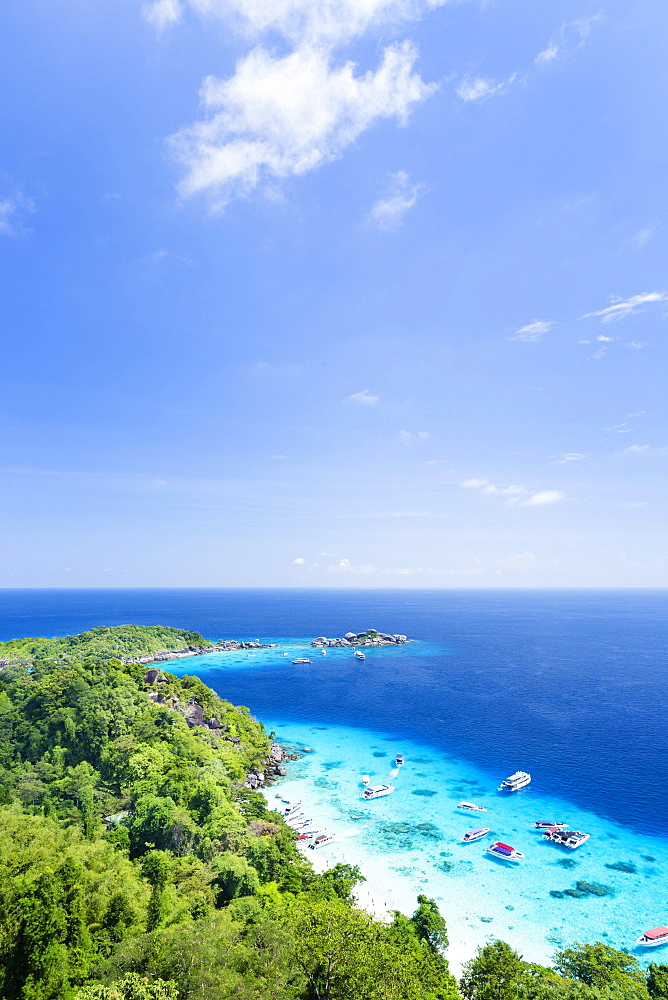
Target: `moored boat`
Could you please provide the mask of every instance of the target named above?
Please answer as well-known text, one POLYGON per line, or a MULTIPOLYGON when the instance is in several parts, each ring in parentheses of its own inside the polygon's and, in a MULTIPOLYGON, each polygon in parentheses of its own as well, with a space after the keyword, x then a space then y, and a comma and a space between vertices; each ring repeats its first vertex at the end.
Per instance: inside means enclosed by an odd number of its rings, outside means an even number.
POLYGON ((331 834, 323 833, 315 838, 312 842, 308 844, 308 848, 314 850, 323 847, 330 843, 335 839, 335 835, 331 834))
POLYGON ((514 861, 522 859, 526 856, 509 845, 497 841, 487 847, 487 853, 507 861, 514 861))
POLYGON ((360 798, 367 800, 378 798, 391 794, 395 790, 394 786, 387 784, 373 786, 369 785, 364 789, 360 795, 360 798))
POLYGON ((302 804, 301 800, 294 803, 289 803, 284 813, 286 817, 294 813, 302 804))
POLYGON ((404 754, 402 753, 398 753, 396 755, 395 764, 398 768, 404 764, 404 754))
POLYGON ((471 830, 465 833, 461 840, 462 843, 471 843, 476 841, 487 835, 490 831, 490 828, 481 828, 477 829, 471 830))
POLYGON ((515 792, 527 786, 531 781, 531 776, 528 772, 518 771, 503 780, 498 790, 501 791, 515 792))
POLYGON ((546 821, 541 820, 539 821, 535 821, 533 825, 536 829, 540 830, 559 829, 563 829, 567 828, 568 824, 567 823, 546 821))
POLYGON ((637 939, 636 944, 646 947, 656 947, 661 945, 668 944, 668 927, 662 926, 646 931, 637 939))
POLYGON ((591 835, 580 831, 555 827, 544 831, 542 839, 548 840, 561 846, 574 850, 580 847, 589 839, 591 835))
POLYGON ((301 657, 295 659, 292 661, 293 665, 302 665, 311 663, 310 659, 305 657, 301 657))
POLYGON ((467 801, 460 801, 456 808, 466 812, 487 812, 486 808, 467 801))
POLYGON ((363 774, 361 780, 363 785, 365 786, 369 785, 370 781, 370 776, 367 774, 363 774))
POLYGON ((364 660, 365 658, 365 654, 361 651, 356 649, 355 651, 354 649, 354 657, 360 660, 364 660))

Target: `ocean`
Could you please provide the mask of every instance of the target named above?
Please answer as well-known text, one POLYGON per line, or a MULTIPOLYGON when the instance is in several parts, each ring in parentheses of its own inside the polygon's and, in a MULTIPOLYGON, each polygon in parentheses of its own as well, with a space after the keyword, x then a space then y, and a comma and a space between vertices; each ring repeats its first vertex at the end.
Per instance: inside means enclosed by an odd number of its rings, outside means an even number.
POLYGON ((301 799, 317 825, 337 835, 333 844, 309 855, 320 868, 341 860, 360 865, 366 879, 359 900, 380 916, 395 908, 410 913, 420 892, 436 898, 449 925, 451 963, 457 968, 484 942, 500 936, 533 961, 548 961, 554 950, 577 940, 601 940, 634 953, 643 961, 668 961, 668 947, 642 953, 633 943, 642 930, 668 922, 668 787, 666 761, 668 591, 493 591, 25 590, 0 592, 0 637, 70 634, 97 626, 128 623, 169 625, 198 630, 209 639, 235 638, 280 643, 278 649, 209 655, 180 661, 169 669, 196 674, 228 700, 245 705, 285 742, 313 748, 269 794, 301 799), (409 635, 412 643, 369 650, 363 663, 348 650, 309 651, 309 639, 368 629, 409 635), (540 819, 562 821, 592 835, 575 853, 543 841, 531 824, 540 819), (391 796, 368 803, 358 799, 362 772, 377 782, 388 780, 397 751, 406 754, 391 796), (511 844, 527 856, 520 864, 500 863, 484 852, 492 838, 511 844), (532 773, 532 785, 512 796, 496 792, 499 781, 518 768, 532 773), (459 842, 467 828, 490 826, 490 837, 472 845, 459 842), (489 811, 468 817, 455 808, 461 798, 476 801, 489 811), (291 659, 307 655, 312 663, 295 667, 291 659))

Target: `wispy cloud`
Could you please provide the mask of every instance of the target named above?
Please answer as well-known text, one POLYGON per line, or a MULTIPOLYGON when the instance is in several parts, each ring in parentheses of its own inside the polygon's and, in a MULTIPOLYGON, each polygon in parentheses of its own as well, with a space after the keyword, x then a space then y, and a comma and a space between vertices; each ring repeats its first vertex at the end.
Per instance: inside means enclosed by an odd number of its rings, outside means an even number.
POLYGON ((525 551, 520 553, 516 553, 495 561, 493 565, 499 570, 527 571, 533 568, 537 559, 534 554, 528 551, 525 551))
POLYGON ((172 26, 180 21, 182 17, 182 7, 179 0, 149 0, 149 2, 144 3, 142 7, 142 13, 146 21, 151 24, 160 31, 172 26))
POLYGON ((560 464, 562 465, 574 463, 581 461, 588 456, 582 453, 568 452, 552 459, 553 464, 560 464))
POLYGON ((373 395, 368 389, 364 389, 364 390, 350 395, 346 398, 351 401, 358 404, 366 406, 371 406, 377 404, 381 398, 377 395, 373 395))
POLYGON ((602 20, 603 12, 598 12, 597 14, 587 17, 564 23, 556 36, 552 38, 545 49, 538 53, 534 60, 535 65, 544 66, 553 62, 561 56, 578 50, 582 48, 590 34, 594 24, 602 20))
POLYGON ((12 193, 0 198, 0 235, 16 235, 24 231, 23 219, 26 213, 32 213, 36 210, 34 200, 25 196, 21 191, 17 190, 12 193))
POLYGON ((460 487, 477 490, 486 495, 494 495, 506 498, 507 503, 511 505, 530 506, 548 504, 565 499, 565 492, 558 490, 543 490, 534 493, 526 488, 515 484, 505 487, 500 487, 484 479, 469 479, 460 483, 460 487))
POLYGON ((367 224, 375 227, 384 231, 391 231, 398 228, 407 212, 415 205, 425 185, 421 183, 411 184, 409 176, 405 171, 398 171, 390 176, 390 181, 384 194, 373 205, 367 216, 367 224))
POLYGON ((292 560, 292 564, 294 565, 301 566, 305 565, 306 561, 303 557, 299 557, 292 560))
POLYGON ((499 96, 506 92, 515 79, 517 74, 513 73, 507 80, 497 82, 492 79, 483 77, 465 78, 456 89, 457 94, 464 102, 480 102, 494 96, 499 96))
POLYGON ((406 444, 412 444, 426 440, 429 436, 429 432, 425 431, 419 431, 413 432, 403 429, 401 429, 398 436, 401 443, 406 444))
POLYGON ((600 318, 605 324, 623 319, 635 313, 644 305, 668 301, 668 296, 662 292, 646 292, 626 298, 612 297, 610 305, 602 309, 585 314, 580 318, 600 318))
POLYGON ((528 342, 535 342, 541 339, 547 333, 555 327, 555 322, 551 321, 534 320, 522 327, 506 338, 508 340, 528 342))

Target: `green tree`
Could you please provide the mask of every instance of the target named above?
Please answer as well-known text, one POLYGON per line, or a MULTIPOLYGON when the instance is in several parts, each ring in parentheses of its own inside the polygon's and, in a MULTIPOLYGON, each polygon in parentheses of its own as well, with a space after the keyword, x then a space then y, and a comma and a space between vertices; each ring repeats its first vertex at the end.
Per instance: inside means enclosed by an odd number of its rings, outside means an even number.
POLYGON ((168 982, 161 979, 150 980, 135 973, 131 973, 122 980, 110 986, 99 984, 88 985, 76 994, 75 1000, 177 1000, 178 996, 176 985, 172 982, 168 982))
POLYGON ((423 895, 419 895, 417 899, 418 907, 410 918, 418 937, 432 952, 441 953, 448 947, 448 941, 446 923, 439 911, 436 901, 423 895))
POLYGON ((527 965, 509 945, 502 941, 497 940, 479 948, 476 956, 464 965, 462 977, 460 981, 460 991, 467 1000, 513 1000, 517 995, 519 986, 522 981, 527 965))
POLYGON ((647 979, 647 988, 650 996, 655 1000, 668 1000, 668 965, 657 965, 652 963, 649 967, 649 971, 647 979))
POLYGON ((215 859, 212 865, 215 876, 212 884, 216 894, 216 905, 220 906, 234 898, 257 895, 260 885, 258 874, 256 870, 245 858, 226 852, 215 859))
POLYGON ((648 1000, 649 996, 645 977, 636 959, 627 952, 614 949, 604 943, 584 944, 576 942, 573 947, 554 954, 554 966, 560 974, 596 988, 614 987, 631 1000, 648 1000))

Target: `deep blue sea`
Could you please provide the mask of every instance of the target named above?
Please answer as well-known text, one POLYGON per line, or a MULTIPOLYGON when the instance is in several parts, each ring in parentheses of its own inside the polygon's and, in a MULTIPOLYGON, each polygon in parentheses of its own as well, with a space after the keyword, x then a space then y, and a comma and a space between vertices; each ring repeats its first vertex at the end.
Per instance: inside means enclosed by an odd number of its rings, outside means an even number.
POLYGON ((310 796, 318 820, 338 828, 337 845, 326 861, 352 859, 366 867, 371 906, 404 905, 411 895, 427 889, 441 901, 462 959, 476 942, 502 936, 539 960, 574 936, 629 947, 642 930, 668 921, 668 872, 663 860, 668 842, 668 770, 666 763, 668 591, 486 591, 70 590, 0 591, 0 637, 71 634, 97 626, 129 623, 170 625, 198 630, 209 639, 235 638, 279 642, 280 649, 193 658, 179 662, 179 672, 196 673, 226 698, 246 706, 284 739, 313 746, 316 752, 295 766, 286 783, 289 793, 310 796), (479 845, 457 845, 463 830, 479 824, 455 811, 457 798, 471 798, 488 806, 485 825, 527 854, 526 864, 501 871, 479 845), (301 646, 317 635, 336 636, 369 628, 407 635, 416 641, 401 647, 370 650, 362 664, 348 650, 314 651, 310 667, 292 666, 295 655, 309 655, 301 646), (578 852, 565 852, 538 839, 530 823, 539 818, 564 819, 593 835, 578 852), (358 783, 362 770, 384 779, 397 749, 408 753, 393 796, 359 808, 358 783), (503 800, 494 790, 499 780, 520 767, 533 775, 531 787, 503 800), (609 896, 550 897, 582 879, 606 886, 609 896))

